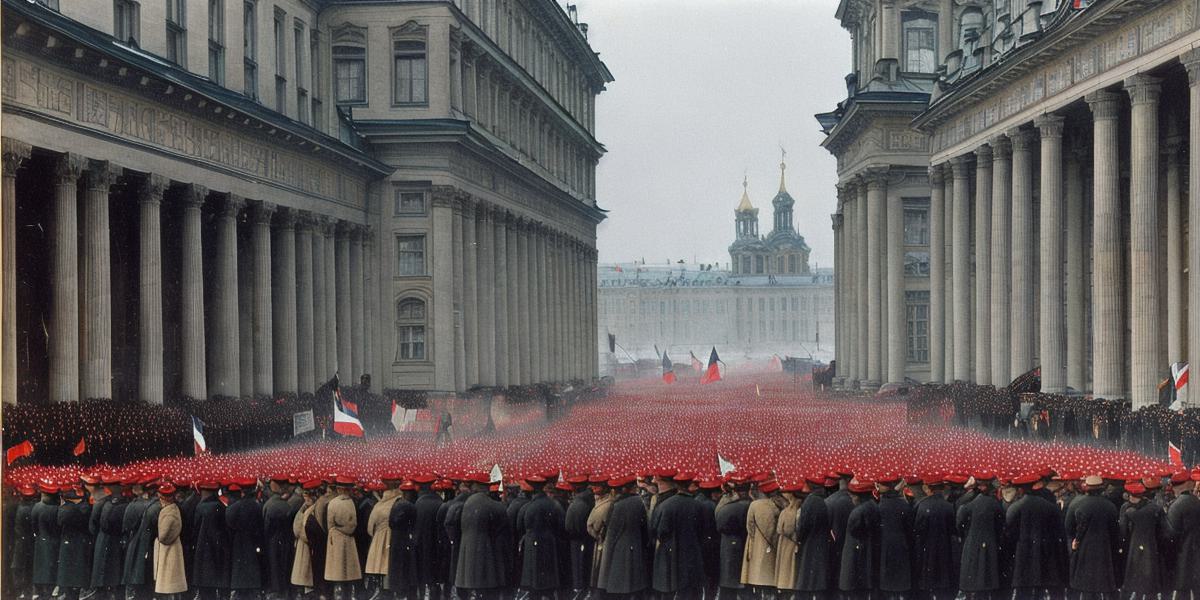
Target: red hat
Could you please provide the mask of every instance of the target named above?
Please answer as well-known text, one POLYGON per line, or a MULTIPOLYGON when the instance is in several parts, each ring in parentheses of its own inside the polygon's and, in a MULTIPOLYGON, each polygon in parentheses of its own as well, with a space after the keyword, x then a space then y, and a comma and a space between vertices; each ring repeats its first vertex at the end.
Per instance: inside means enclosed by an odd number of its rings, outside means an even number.
POLYGON ((85 473, 80 475, 80 481, 86 484, 91 485, 95 485, 101 482, 99 478, 94 475, 85 473))
POLYGON ((170 483, 166 483, 158 488, 158 494, 162 496, 170 496, 176 493, 177 489, 174 485, 170 483))
POLYGON ((286 474, 277 473, 277 474, 271 476, 270 481, 277 483, 288 483, 290 477, 286 474))
POLYGON ((238 492, 242 490, 242 486, 235 482, 233 483, 229 483, 226 487, 228 491, 234 492, 238 492))
POLYGON ((573 484, 580 484, 587 483, 589 479, 587 475, 578 474, 576 475, 570 475, 565 478, 566 482, 573 484))
POLYGON ((874 483, 869 480, 852 480, 849 484, 849 490, 853 493, 869 493, 874 491, 874 483))
POLYGON ((944 475, 944 481, 953 484, 965 484, 969 479, 969 477, 963 474, 959 473, 952 473, 944 475))
POLYGON ((568 491, 575 489, 571 484, 565 481, 558 481, 554 487, 559 490, 568 491))
POLYGON ((768 480, 771 476, 765 472, 760 472, 753 475, 750 479, 750 481, 758 483, 768 480))
POLYGON ((546 483, 547 479, 540 475, 535 474, 528 477, 523 480, 530 484, 539 484, 546 483))
POLYGON ((1125 484, 1124 489, 1132 495, 1137 496, 1143 495, 1146 491, 1145 485, 1138 482, 1130 482, 1125 484))
POLYGON ((1170 478, 1170 482, 1175 485, 1181 484, 1191 480, 1190 473, 1185 470, 1180 470, 1172 474, 1170 478))
POLYGON ((705 479, 700 481, 698 485, 702 489, 710 490, 715 489, 719 489, 722 485, 720 479, 705 479))
POLYGON ((897 486, 901 479, 899 476, 890 474, 879 477, 876 481, 878 484, 891 487, 892 486, 897 486))
POLYGON ((922 485, 923 480, 920 476, 912 475, 903 477, 903 480, 906 486, 910 487, 922 485))
POLYGON ((370 482, 363 486, 365 490, 370 491, 384 491, 388 488, 386 485, 380 482, 370 482))
POLYGON ((316 478, 315 478, 304 481, 302 484, 302 490, 312 490, 320 487, 323 483, 322 479, 316 478))
POLYGON ((438 478, 436 476, 430 473, 424 473, 413 476, 411 479, 414 483, 421 484, 427 484, 435 482, 438 478))
POLYGON ((33 485, 29 484, 23 484, 19 489, 20 494, 25 497, 34 497, 37 493, 37 489, 33 485))
POLYGON ((928 473, 921 476, 923 483, 927 485, 932 486, 943 484, 945 481, 942 475, 934 473, 928 473))
POLYGON ((588 477, 587 480, 589 483, 596 484, 605 484, 609 479, 608 477, 601 475, 595 475, 595 474, 588 477))
POLYGON ((418 489, 418 486, 414 482, 410 481, 406 481, 400 485, 399 489, 403 491, 414 491, 418 489))
POLYGON ((1194 481, 1200 481, 1200 466, 1193 468, 1191 475, 1191 479, 1194 481))
POLYGON ((55 485, 42 482, 38 484, 38 491, 45 494, 55 494, 59 492, 59 487, 55 485))
POLYGON ((798 493, 806 491, 806 487, 804 483, 791 483, 784 485, 779 488, 781 492, 788 493, 798 493))
POLYGON ((348 476, 340 475, 335 478, 334 482, 336 486, 341 487, 353 487, 357 482, 355 478, 348 476))
POLYGON ((972 475, 977 482, 986 482, 991 480, 995 478, 995 474, 989 471, 985 470, 977 470, 972 473, 972 475))
POLYGON ((492 492, 498 492, 501 490, 501 486, 499 482, 497 482, 489 485, 489 491, 492 492))
POLYGON ((630 475, 631 476, 617 477, 611 479, 607 482, 610 487, 622 487, 634 483, 638 477, 630 475))
POLYGON ((380 479, 384 482, 401 482, 405 480, 403 476, 396 472, 388 472, 381 475, 380 479))
POLYGON ((243 477, 241 478, 235 479, 235 482, 244 489, 252 489, 258 486, 258 480, 253 477, 243 477))
POLYGON ((663 468, 665 469, 658 469, 651 472, 656 477, 664 479, 671 479, 676 475, 677 471, 673 469, 663 468))
POLYGON ((675 482, 682 483, 689 483, 695 479, 695 474, 688 472, 681 471, 676 473, 671 477, 675 482))
POLYGON ((121 483, 121 478, 114 473, 106 473, 101 476, 101 483, 107 485, 113 485, 121 483))
POLYGON ((1142 481, 1142 483, 1147 490, 1158 489, 1162 487, 1161 477, 1152 477, 1145 477, 1142 481))
POLYGON ((759 485, 759 490, 764 493, 770 493, 779 490, 780 487, 777 481, 767 481, 759 485))
POLYGON ((214 480, 204 480, 199 483, 198 486, 200 490, 216 491, 220 489, 220 483, 214 480))
POLYGON ((1027 474, 1016 477, 1011 481, 1015 485, 1031 485, 1041 480, 1041 477, 1036 473, 1027 473, 1027 474))

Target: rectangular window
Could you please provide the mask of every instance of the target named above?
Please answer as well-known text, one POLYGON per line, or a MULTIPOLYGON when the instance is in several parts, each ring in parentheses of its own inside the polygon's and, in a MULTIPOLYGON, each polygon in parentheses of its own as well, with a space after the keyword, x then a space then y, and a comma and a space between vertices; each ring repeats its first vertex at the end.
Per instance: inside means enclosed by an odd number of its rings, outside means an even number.
POLYGON ((185 0, 166 0, 166 58, 170 61, 182 66, 186 64, 186 34, 185 19, 186 11, 185 0))
POLYGON ((251 0, 244 2, 243 26, 244 76, 245 95, 253 99, 258 99, 257 59, 257 29, 256 2, 251 0))
POLYGON ((403 325, 399 327, 398 336, 398 356, 399 360, 424 360, 425 356, 425 327, 422 325, 403 325))
POLYGON ((797 274, 797 259, 796 255, 788 255, 788 274, 797 274))
POLYGON ((395 195, 395 214, 398 216, 418 216, 426 214, 426 196, 425 192, 417 191, 409 191, 397 189, 395 195))
POLYGON ((930 275, 930 262, 929 253, 924 251, 910 251, 905 253, 904 258, 904 273, 906 276, 927 277, 930 275))
POLYGON ((303 79, 305 75, 304 54, 306 44, 305 25, 297 19, 294 23, 293 34, 294 68, 296 87, 296 114, 299 121, 309 123, 309 107, 308 92, 303 79))
POLYGON ((425 104, 427 100, 427 73, 426 46, 423 41, 403 40, 395 40, 393 44, 394 72, 393 71, 394 89, 393 102, 397 104, 425 104))
POLYGON ((321 73, 320 66, 322 62, 320 58, 320 40, 318 31, 314 28, 310 33, 309 49, 310 75, 309 88, 311 92, 312 117, 311 122, 315 128, 324 131, 325 127, 323 108, 320 98, 321 94, 321 73))
POLYGON ((225 47, 224 43, 225 37, 225 29, 224 0, 208 0, 209 21, 208 26, 208 41, 209 77, 213 82, 223 85, 225 80, 225 47))
POLYGON ((912 208, 906 207, 903 214, 904 234, 904 245, 921 245, 925 246, 929 245, 929 209, 926 207, 918 207, 912 208))
POLYGON ((396 237, 397 251, 397 276, 422 276, 426 274, 425 257, 425 235, 401 235, 396 237))
POLYGON ((140 38, 139 31, 139 4, 131 0, 114 0, 114 37, 121 42, 138 42, 140 38))
POLYGON ((907 360, 911 363, 929 363, 929 291, 906 291, 907 332, 907 360))
POLYGON ((281 113, 286 113, 287 95, 287 48, 285 26, 285 14, 276 8, 274 15, 273 27, 275 62, 275 96, 276 110, 281 113))
POLYGON ((339 45, 332 48, 337 103, 364 103, 366 99, 366 84, 365 79, 366 49, 362 47, 339 45))
POLYGON ((937 67, 936 50, 936 17, 915 16, 905 18, 904 25, 904 54, 905 60, 904 71, 914 73, 934 73, 937 67))
POLYGON ((764 273, 765 267, 765 258, 762 256, 755 256, 755 274, 760 274, 764 273))

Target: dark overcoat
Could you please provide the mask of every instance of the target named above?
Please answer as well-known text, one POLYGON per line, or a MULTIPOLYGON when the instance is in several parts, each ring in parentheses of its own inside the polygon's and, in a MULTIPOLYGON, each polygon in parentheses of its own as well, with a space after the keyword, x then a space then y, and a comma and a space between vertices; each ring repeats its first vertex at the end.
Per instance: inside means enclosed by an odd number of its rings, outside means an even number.
POLYGON ((369 531, 370 514, 378 500, 373 494, 367 494, 362 498, 355 501, 356 509, 356 528, 354 534, 355 543, 360 564, 360 571, 365 573, 365 568, 372 538, 369 531))
POLYGON ((132 553, 127 549, 123 584, 128 585, 145 585, 153 583, 153 554, 154 542, 157 538, 158 515, 163 507, 156 497, 147 498, 148 505, 142 513, 135 538, 136 544, 132 553))
POLYGON ((292 551, 294 551, 295 539, 292 529, 294 517, 291 505, 281 495, 273 495, 262 508, 264 531, 264 591, 285 593, 291 590, 292 551))
POLYGON ((230 575, 230 536, 225 521, 226 508, 215 494, 204 499, 197 505, 193 520, 193 527, 195 531, 195 547, 190 572, 193 573, 194 586, 208 588, 228 588, 230 575))
POLYGON ((32 512, 32 520, 34 544, 32 582, 35 585, 41 585, 52 586, 57 584, 58 558, 60 542, 60 531, 57 517, 58 507, 57 500, 47 501, 43 500, 34 505, 32 512))
POLYGON ((699 529, 700 541, 706 585, 713 586, 718 585, 720 574, 720 535, 716 528, 715 515, 716 504, 706 495, 700 492, 695 498, 700 508, 700 525, 699 529))
POLYGON ((1066 585, 1067 573, 1066 544, 1060 512, 1052 502, 1034 493, 1027 493, 1010 506, 1005 517, 1005 547, 1011 549, 1013 556, 1011 578, 1011 588, 1061 588, 1066 585))
POLYGON ((421 583, 417 547, 417 522, 418 510, 416 504, 402 496, 396 498, 388 514, 388 524, 390 531, 390 545, 388 551, 388 572, 387 577, 388 589, 399 594, 410 592, 421 583))
POLYGON ((1001 582, 1000 565, 1000 543, 1003 537, 1005 522, 1005 516, 1000 503, 995 497, 989 494, 976 494, 971 501, 961 505, 956 515, 956 525, 963 539, 961 561, 959 573, 959 589, 966 592, 981 592, 999 590, 1006 582, 1001 582))
POLYGON ((742 589, 741 576, 747 533, 747 515, 750 503, 749 498, 741 498, 728 503, 715 513, 717 529, 720 535, 720 562, 718 582, 721 588, 742 589))
POLYGON ((842 551, 839 579, 839 589, 845 591, 874 590, 877 586, 879 543, 879 527, 880 519, 878 506, 871 498, 865 498, 852 510, 847 521, 845 542, 842 551))
POLYGON ((957 589, 958 574, 954 569, 953 551, 954 547, 953 539, 955 528, 955 508, 942 494, 936 493, 919 501, 914 508, 913 545, 914 588, 921 591, 943 591, 957 589))
POLYGON ((1170 506, 1167 513, 1167 521, 1173 541, 1172 549, 1174 554, 1172 563, 1173 569, 1173 577, 1171 589, 1179 591, 1200 591, 1200 570, 1194 567, 1200 563, 1200 499, 1195 496, 1193 492, 1187 492, 1179 495, 1170 506))
POLYGON ((58 558, 58 578, 57 585, 61 588, 85 588, 90 586, 90 577, 94 539, 90 532, 90 519, 91 505, 84 502, 77 503, 65 502, 59 507, 57 517, 60 530, 60 544, 58 558))
POLYGON ((3 537, 12 537, 11 556, 2 557, 6 560, 4 567, 9 569, 15 589, 22 589, 30 583, 33 558, 35 551, 32 514, 35 502, 30 500, 22 500, 16 510, 12 527, 11 534, 3 537))
POLYGON ((1069 507, 1065 522, 1067 535, 1075 547, 1070 553, 1070 588, 1077 591, 1111 593, 1117 591, 1116 567, 1120 544, 1118 510, 1109 499, 1101 495, 1088 494, 1076 498, 1069 507))
POLYGON ((437 524, 438 513, 443 503, 441 497, 430 491, 420 493, 414 504, 416 512, 414 528, 415 542, 414 550, 416 557, 418 583, 427 584, 442 581, 438 577, 438 568, 439 552, 438 548, 439 528, 437 524))
POLYGON ((561 586, 559 559, 563 555, 562 546, 566 543, 565 520, 565 512, 558 502, 542 493, 536 493, 520 512, 523 532, 521 544, 522 552, 522 566, 520 586, 525 589, 537 591, 555 589, 561 586))
POLYGON ((1157 594, 1164 589, 1165 577, 1162 569, 1164 542, 1166 538, 1166 516, 1161 507, 1148 500, 1143 500, 1137 504, 1126 503, 1120 510, 1119 526, 1125 558, 1123 583, 1121 588, 1123 593, 1131 592, 1152 595, 1157 594))
POLYGON ((906 592, 912 589, 912 538, 913 516, 911 507, 899 492, 893 490, 882 493, 878 504, 880 523, 879 589, 886 592, 906 592))
POLYGON ((444 558, 444 566, 439 563, 441 581, 453 584, 455 575, 457 571, 457 563, 461 533, 460 527, 461 519, 461 508, 468 494, 459 494, 444 504, 439 510, 438 518, 441 525, 438 532, 444 536, 439 540, 439 544, 442 549, 444 558))
POLYGON ((833 549, 833 540, 824 490, 818 489, 808 495, 802 502, 796 525, 796 543, 798 547, 795 579, 796 589, 802 592, 820 592, 830 589, 830 568, 833 549))
POLYGON ((478 492, 471 495, 463 504, 461 522, 461 536, 459 560, 456 575, 456 586, 461 589, 472 590, 494 590, 507 586, 511 541, 505 506, 485 492, 478 492))
POLYGON ((590 585, 592 556, 594 551, 594 540, 587 532, 587 519, 595 504, 595 498, 589 488, 579 491, 571 500, 565 514, 565 529, 569 544, 570 587, 575 590, 587 589, 590 585))
MULTIPOLYGON (((649 568, 651 540, 648 534, 646 508, 640 497, 633 494, 621 494, 615 500, 607 522, 604 549, 600 566, 601 580, 605 582, 605 590, 611 594, 639 594, 650 586, 651 580, 649 568)), ((741 522, 744 530, 744 514, 741 522)))
POLYGON ((225 513, 226 525, 230 533, 230 575, 229 586, 231 590, 248 589, 262 589, 263 582, 260 550, 263 544, 264 521, 262 507, 250 496, 245 496, 230 504, 225 513))
POLYGON ((677 493, 659 502, 651 518, 650 529, 656 544, 654 555, 653 589, 661 593, 674 594, 701 587, 704 583, 704 569, 700 546, 700 507, 690 494, 677 493))
POLYGON ((122 536, 124 553, 122 561, 121 581, 122 585, 128 585, 136 563, 145 514, 150 507, 151 499, 142 497, 135 497, 130 502, 123 514, 122 525, 122 536))
POLYGON ((118 495, 106 497, 99 511, 93 505, 92 516, 97 528, 92 560, 91 586, 97 588, 113 587, 121 585, 124 554, 122 544, 122 526, 124 513, 129 504, 128 498, 118 495), (95 518, 98 511, 99 519, 95 518))
MULTIPOLYGON (((190 566, 194 555, 196 539, 195 522, 195 513, 201 498, 199 492, 193 492, 180 502, 178 502, 182 524, 182 530, 180 535, 185 565, 190 566)), ((185 569, 188 582, 191 583, 195 578, 190 568, 185 569)))
POLYGON ((322 590, 326 587, 325 572, 328 538, 328 534, 321 522, 315 508, 309 514, 303 525, 309 548, 313 581, 314 588, 322 590))
POLYGON ((825 501, 828 511, 833 540, 833 553, 830 563, 830 589, 837 589, 840 575, 841 556, 846 536, 846 529, 849 517, 854 507, 850 494, 847 490, 843 489, 830 494, 825 501))

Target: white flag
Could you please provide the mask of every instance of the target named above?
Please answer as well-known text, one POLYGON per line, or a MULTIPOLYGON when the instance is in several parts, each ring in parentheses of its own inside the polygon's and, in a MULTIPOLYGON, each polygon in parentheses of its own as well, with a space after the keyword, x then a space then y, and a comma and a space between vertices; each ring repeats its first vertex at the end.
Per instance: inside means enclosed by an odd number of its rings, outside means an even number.
POLYGON ((1178 362, 1172 364, 1171 369, 1175 385, 1176 401, 1171 405, 1170 410, 1177 411, 1188 405, 1189 381, 1189 363, 1178 362))
POLYGON ((724 458, 719 454, 717 456, 719 469, 721 476, 724 477, 731 472, 736 471, 737 467, 735 465, 724 458))
POLYGON ((756 383, 756 395, 760 398, 762 397, 761 390, 758 383, 757 385, 756 383))
POLYGON ((490 474, 489 483, 502 483, 503 479, 502 473, 499 465, 495 464, 491 470, 490 474))

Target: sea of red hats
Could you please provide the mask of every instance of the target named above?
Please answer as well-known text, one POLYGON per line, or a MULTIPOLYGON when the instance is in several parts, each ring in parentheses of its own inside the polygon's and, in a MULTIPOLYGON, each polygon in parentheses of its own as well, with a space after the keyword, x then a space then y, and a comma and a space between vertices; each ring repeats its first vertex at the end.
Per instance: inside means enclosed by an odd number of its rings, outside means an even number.
POLYGON ((972 430, 906 422, 903 402, 854 399, 815 392, 776 372, 730 378, 707 386, 683 380, 673 384, 644 380, 617 384, 606 398, 575 406, 557 421, 501 428, 494 432, 452 431, 454 440, 438 446, 430 435, 399 434, 379 437, 330 439, 238 454, 188 456, 131 462, 121 466, 73 467, 21 466, 5 471, 5 483, 17 487, 74 485, 83 477, 106 483, 168 481, 177 486, 252 486, 257 480, 282 479, 296 484, 344 481, 377 486, 383 479, 434 482, 445 486, 455 479, 488 479, 497 465, 506 481, 581 478, 596 482, 667 473, 713 486, 728 478, 756 479, 790 488, 841 474, 854 474, 859 481, 922 480, 966 481, 969 477, 1006 480, 1053 474, 1067 480, 1095 474, 1106 479, 1136 481, 1175 474, 1167 461, 1132 453, 1089 446, 991 438, 972 430), (728 464, 722 475, 718 456, 728 464))

